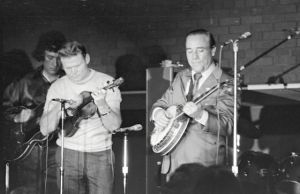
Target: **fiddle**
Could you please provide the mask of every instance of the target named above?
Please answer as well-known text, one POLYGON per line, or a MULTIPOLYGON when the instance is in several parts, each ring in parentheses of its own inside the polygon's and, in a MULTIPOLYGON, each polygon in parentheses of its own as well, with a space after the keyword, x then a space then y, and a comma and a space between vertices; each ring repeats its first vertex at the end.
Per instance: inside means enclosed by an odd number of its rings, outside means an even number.
MULTIPOLYGON (((93 92, 86 91, 79 93, 83 100, 79 106, 75 108, 67 108, 66 111, 66 116, 64 122, 65 137, 72 137, 77 131, 79 129, 79 125, 82 120, 87 119, 91 117, 96 113, 98 108, 97 107, 91 94, 93 92)), ((112 82, 112 83, 102 88, 102 89, 106 90, 111 89, 120 85, 124 82, 124 79, 121 77, 112 82)), ((61 122, 61 120, 59 125, 60 127, 61 122)))

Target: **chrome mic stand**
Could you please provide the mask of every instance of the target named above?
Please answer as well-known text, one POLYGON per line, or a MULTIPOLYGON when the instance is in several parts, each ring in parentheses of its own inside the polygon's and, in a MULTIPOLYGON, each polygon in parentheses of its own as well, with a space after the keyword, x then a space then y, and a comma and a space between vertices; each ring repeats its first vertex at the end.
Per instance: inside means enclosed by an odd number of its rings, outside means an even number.
MULTIPOLYGON (((233 127, 233 160, 232 171, 236 177, 238 175, 237 154, 238 151, 237 146, 239 146, 239 140, 237 132, 237 87, 237 73, 238 75, 237 66, 237 61, 238 45, 239 39, 238 39, 234 41, 232 40, 228 41, 227 44, 231 43, 233 44, 234 58, 234 77, 233 81, 234 89, 234 107, 233 122, 234 120, 233 127)), ((225 44, 221 45, 219 55, 219 62, 220 60, 219 66, 221 69, 221 62, 222 50, 224 46, 224 45, 225 44)))
POLYGON ((233 122, 234 120, 233 131, 233 160, 232 171, 236 177, 238 174, 237 155, 237 78, 237 61, 238 45, 238 41, 240 40, 236 39, 238 40, 233 41, 234 60, 234 112, 233 117, 234 115, 233 122))
POLYGON ((128 137, 127 139, 128 132, 124 132, 123 143, 123 164, 122 168, 123 178, 123 193, 126 194, 127 192, 127 182, 128 166, 128 137))
POLYGON ((239 138, 237 134, 237 92, 238 86, 237 88, 238 73, 239 73, 252 64, 257 60, 285 42, 300 34, 300 30, 294 30, 283 40, 277 44, 261 54, 246 64, 240 67, 239 72, 237 69, 237 60, 238 46, 239 38, 234 41, 225 42, 227 43, 225 44, 229 44, 229 42, 232 42, 233 46, 234 56, 234 117, 233 136, 233 162, 232 171, 237 177, 238 173, 237 156, 237 147, 239 142, 239 138))
POLYGON ((59 172, 60 170, 60 194, 63 194, 64 178, 64 166, 63 168, 64 160, 64 125, 65 109, 65 105, 66 101, 60 101, 61 105, 61 155, 60 168, 59 172))
POLYGON ((123 142, 123 164, 122 168, 123 178, 123 193, 126 194, 127 192, 127 183, 128 165, 128 138, 127 138, 129 130, 130 131, 138 131, 142 129, 143 128, 142 125, 138 124, 137 124, 130 127, 124 128, 120 128, 113 131, 113 135, 114 134, 118 132, 122 132, 124 133, 123 142))
POLYGON ((6 162, 5 167, 5 194, 9 194, 9 162, 6 162))
POLYGON ((232 171, 236 176, 238 175, 237 156, 237 147, 239 143, 239 138, 237 134, 237 86, 238 73, 239 73, 252 64, 260 58, 279 46, 285 42, 291 39, 300 34, 299 30, 295 30, 295 31, 290 33, 286 38, 275 45, 269 49, 265 51, 258 56, 253 59, 246 64, 241 66, 238 72, 237 67, 237 59, 238 47, 238 43, 239 39, 236 40, 231 43, 233 43, 234 59, 234 121, 233 140, 233 162, 232 171))

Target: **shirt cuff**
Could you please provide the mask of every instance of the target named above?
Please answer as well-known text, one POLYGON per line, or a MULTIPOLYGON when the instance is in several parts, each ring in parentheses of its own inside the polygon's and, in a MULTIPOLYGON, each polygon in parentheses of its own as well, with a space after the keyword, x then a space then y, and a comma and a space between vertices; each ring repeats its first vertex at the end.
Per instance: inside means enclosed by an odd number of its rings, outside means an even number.
POLYGON ((207 111, 205 110, 203 110, 202 115, 200 118, 195 118, 195 122, 196 121, 201 124, 205 126, 207 125, 208 117, 209 115, 207 111))
POLYGON ((150 120, 153 121, 154 121, 154 117, 156 112, 159 110, 163 109, 164 108, 157 107, 153 109, 152 114, 150 120))

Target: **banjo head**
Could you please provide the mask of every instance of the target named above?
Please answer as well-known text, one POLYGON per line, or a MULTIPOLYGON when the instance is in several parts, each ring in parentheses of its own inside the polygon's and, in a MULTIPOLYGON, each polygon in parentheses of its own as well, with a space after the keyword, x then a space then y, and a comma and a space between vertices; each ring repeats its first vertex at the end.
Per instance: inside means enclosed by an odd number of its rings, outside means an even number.
POLYGON ((176 119, 171 119, 169 123, 166 128, 162 129, 154 129, 150 139, 150 144, 152 145, 152 149, 154 153, 160 153, 161 155, 165 155, 169 153, 178 143, 181 138, 185 132, 187 126, 189 122, 190 118, 189 118, 185 116, 182 116, 176 119), (184 117, 184 119, 178 119, 182 117, 184 117))

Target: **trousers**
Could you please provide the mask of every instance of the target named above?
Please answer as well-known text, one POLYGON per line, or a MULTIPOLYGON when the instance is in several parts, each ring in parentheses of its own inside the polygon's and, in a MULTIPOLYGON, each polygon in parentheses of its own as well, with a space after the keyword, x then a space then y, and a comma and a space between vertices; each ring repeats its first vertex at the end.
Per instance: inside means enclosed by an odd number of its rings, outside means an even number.
MULTIPOLYGON (((65 194, 112 194, 113 189, 114 175, 114 154, 111 149, 103 151, 97 152, 81 152, 68 149, 64 149, 64 168, 63 175, 64 179, 63 192, 65 194)), ((61 149, 59 146, 56 151, 56 155, 55 157, 57 165, 57 183, 59 190, 61 187, 60 181, 61 173, 60 167, 61 159, 61 149)))

